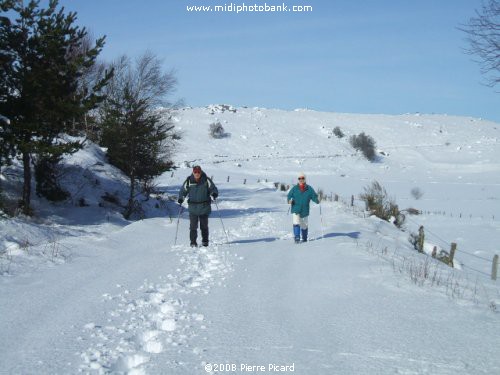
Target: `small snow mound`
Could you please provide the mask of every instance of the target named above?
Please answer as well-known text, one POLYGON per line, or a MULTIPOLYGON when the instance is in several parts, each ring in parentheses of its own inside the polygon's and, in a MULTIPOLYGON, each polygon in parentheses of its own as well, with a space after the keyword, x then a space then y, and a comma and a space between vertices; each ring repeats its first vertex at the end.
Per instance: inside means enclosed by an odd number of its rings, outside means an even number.
POLYGON ((94 323, 89 323, 85 325, 84 328, 84 329, 91 330, 95 329, 96 328, 96 324, 94 323))
MULTIPOLYGON (((117 372, 124 372, 130 374, 132 370, 138 370, 136 368, 148 362, 149 358, 143 355, 139 354, 135 354, 130 356, 124 356, 120 357, 117 361, 112 367, 112 371, 117 372)), ((144 372, 136 372, 135 373, 141 374, 144 372)))
POLYGON ((164 331, 170 332, 175 331, 176 327, 176 323, 174 319, 167 319, 160 323, 160 329, 162 329, 164 331))
POLYGON ((169 316, 173 316, 175 312, 175 308, 171 305, 167 303, 165 303, 161 305, 160 309, 161 313, 166 315, 169 316))
POLYGON ((143 348, 144 351, 153 354, 158 354, 162 352, 163 352, 163 347, 162 343, 156 340, 151 340, 149 341, 144 343, 143 348))
POLYGON ((161 293, 152 293, 150 296, 150 302, 155 305, 160 305, 164 300, 165 296, 161 293))
POLYGON ((143 333, 142 338, 143 341, 145 342, 150 341, 157 338, 160 332, 155 330, 150 330, 152 331, 147 331, 143 333))

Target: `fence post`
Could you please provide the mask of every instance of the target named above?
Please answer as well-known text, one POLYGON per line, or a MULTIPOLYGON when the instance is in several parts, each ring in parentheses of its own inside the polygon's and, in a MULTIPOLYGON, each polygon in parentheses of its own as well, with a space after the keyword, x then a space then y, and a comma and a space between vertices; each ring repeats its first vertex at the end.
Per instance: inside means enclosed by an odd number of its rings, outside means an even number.
POLYGON ((423 253, 424 245, 424 237, 425 239, 424 227, 422 226, 420 226, 418 236, 418 244, 417 242, 418 251, 421 253, 423 253))
POLYGON ((247 181, 245 178, 243 184, 246 184, 246 180, 247 181))
POLYGON ((497 276, 498 264, 499 257, 498 255, 494 255, 493 259, 492 270, 491 279, 493 280, 497 280, 497 276))
POLYGON ((354 205, 354 195, 352 195, 351 198, 351 207, 355 206, 354 205))
POLYGON ((455 243, 451 243, 450 256, 449 262, 449 266, 453 267, 453 262, 457 246, 457 244, 455 243))
POLYGON ((229 184, 230 178, 230 176, 227 177, 227 181, 229 184))
POLYGON ((432 254, 432 258, 436 258, 437 254, 437 248, 435 245, 433 248, 432 254))

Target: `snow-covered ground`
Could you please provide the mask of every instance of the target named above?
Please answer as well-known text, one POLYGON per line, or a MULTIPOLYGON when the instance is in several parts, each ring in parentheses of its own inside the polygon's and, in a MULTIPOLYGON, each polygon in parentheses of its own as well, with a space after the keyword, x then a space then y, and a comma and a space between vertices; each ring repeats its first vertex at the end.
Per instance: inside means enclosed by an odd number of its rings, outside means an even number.
POLYGON ((172 201, 151 200, 145 205, 146 219, 132 222, 123 221, 104 194, 126 197, 125 180, 117 170, 107 165, 101 150, 93 144, 67 159, 67 186, 73 194, 73 201, 55 206, 35 199, 36 219, 1 220, 0 291, 0 373, 13 374, 141 374, 274 373, 280 370, 301 374, 500 374, 499 287, 489 276, 500 230, 499 124, 477 119, 437 115, 362 115, 212 106, 177 111, 175 125, 184 134, 174 157, 179 168, 158 178, 158 188, 173 197, 194 164, 200 164, 218 186, 221 194, 210 220, 211 246, 192 250, 188 245, 188 217, 184 212, 180 217, 176 244, 178 206, 172 201), (309 184, 328 195, 339 194, 340 202, 325 201, 311 207, 309 243, 294 246, 286 197, 273 183, 295 184, 298 172, 305 172, 309 184), (408 216, 404 231, 364 213, 358 195, 374 180, 379 181, 403 208, 411 207, 424 211, 424 215, 408 216), (451 241, 458 244, 455 270, 414 250, 407 237, 424 225, 428 249, 436 245, 448 251, 451 241), (375 162, 368 162, 349 145, 348 136, 364 132, 375 139, 380 152, 375 162), (209 124, 220 121, 228 134, 219 140, 209 137, 209 124), (347 135, 341 140, 332 134, 337 125, 347 135), (417 201, 410 191, 418 187, 424 195, 417 201), (350 207, 350 196, 356 196, 356 207, 350 207), (88 206, 76 207, 82 197, 88 206))

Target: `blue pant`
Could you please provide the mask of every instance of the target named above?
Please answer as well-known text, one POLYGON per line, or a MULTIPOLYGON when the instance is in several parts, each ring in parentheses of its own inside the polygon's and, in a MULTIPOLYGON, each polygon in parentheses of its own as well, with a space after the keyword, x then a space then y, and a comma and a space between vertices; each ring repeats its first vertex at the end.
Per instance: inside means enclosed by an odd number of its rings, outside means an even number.
POLYGON ((305 242, 307 241, 308 235, 308 230, 307 228, 303 229, 301 229, 300 225, 293 225, 293 229, 295 241, 300 241, 301 234, 302 236, 302 241, 305 242))

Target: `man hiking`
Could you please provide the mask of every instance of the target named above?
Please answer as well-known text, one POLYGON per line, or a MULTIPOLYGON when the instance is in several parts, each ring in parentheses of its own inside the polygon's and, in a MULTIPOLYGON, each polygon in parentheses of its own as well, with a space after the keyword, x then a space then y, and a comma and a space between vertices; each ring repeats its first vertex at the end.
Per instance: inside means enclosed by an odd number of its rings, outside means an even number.
POLYGON ((300 243, 301 236, 302 234, 302 242, 307 242, 308 236, 308 224, 309 208, 311 200, 317 204, 319 204, 318 196, 312 187, 306 184, 306 179, 304 173, 300 173, 298 177, 298 183, 291 188, 287 196, 288 202, 291 206, 293 225, 293 231, 295 243, 300 243))
POLYGON ((198 247, 197 241, 198 223, 200 227, 202 240, 202 245, 206 247, 209 243, 209 237, 208 218, 211 212, 211 199, 215 200, 218 196, 218 189, 210 178, 203 171, 199 165, 193 167, 192 174, 186 179, 179 192, 178 202, 181 206, 186 196, 188 196, 188 207, 190 219, 190 241, 191 247, 198 247))

